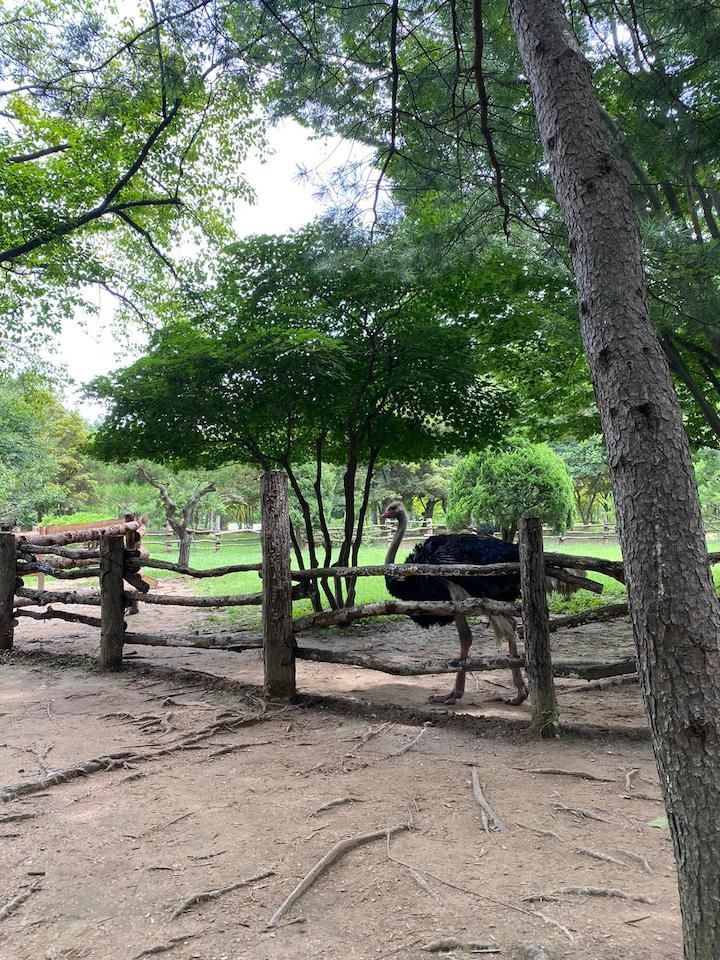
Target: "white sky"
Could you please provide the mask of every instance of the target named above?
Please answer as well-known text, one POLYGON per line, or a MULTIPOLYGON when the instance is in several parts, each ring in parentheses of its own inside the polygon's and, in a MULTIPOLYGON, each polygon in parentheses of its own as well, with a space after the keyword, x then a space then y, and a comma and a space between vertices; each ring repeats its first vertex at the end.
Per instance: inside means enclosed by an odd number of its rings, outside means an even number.
MULTIPOLYGON (((293 121, 285 121, 269 132, 269 141, 274 153, 265 163, 251 157, 245 165, 245 176, 256 192, 256 204, 239 204, 235 226, 239 237, 257 233, 281 233, 302 226, 322 212, 322 203, 314 196, 313 173, 323 176, 347 160, 352 147, 336 139, 322 141, 309 139, 308 133, 293 121), (310 180, 297 181, 300 167, 308 168, 310 180)), ((77 385, 66 391, 65 399, 68 405, 78 410, 89 419, 96 419, 101 411, 99 407, 84 400, 80 395, 80 385, 96 376, 129 363, 143 352, 144 341, 140 331, 132 330, 129 337, 121 341, 112 329, 111 321, 116 305, 113 296, 95 287, 92 293, 100 308, 100 315, 87 317, 84 323, 80 314, 64 323, 62 333, 56 341, 48 342, 43 352, 47 360, 65 367, 69 376, 77 385)))

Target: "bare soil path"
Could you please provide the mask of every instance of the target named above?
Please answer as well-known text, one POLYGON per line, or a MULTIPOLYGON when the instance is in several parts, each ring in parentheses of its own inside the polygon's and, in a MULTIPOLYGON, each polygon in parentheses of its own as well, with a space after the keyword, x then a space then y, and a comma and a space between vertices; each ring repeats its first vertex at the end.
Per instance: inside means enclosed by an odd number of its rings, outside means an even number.
MULTIPOLYGON (((445 938, 449 957, 541 958, 597 960, 679 960, 681 953, 675 875, 668 829, 650 824, 664 813, 637 688, 626 685, 561 691, 562 720, 597 731, 551 743, 530 741, 505 719, 528 714, 493 701, 510 677, 492 673, 471 684, 462 720, 424 702, 450 678, 394 678, 336 665, 299 664, 299 685, 304 692, 326 698, 292 709, 263 708, 253 688, 262 679, 258 651, 239 654, 140 647, 123 674, 100 676, 82 654, 96 652, 97 631, 74 624, 23 621, 17 632, 17 652, 0 662, 0 788, 108 754, 129 751, 137 758, 0 804, 0 960, 124 960, 157 955, 176 960, 260 960, 349 957, 365 960, 432 958, 423 947, 445 938), (332 864, 272 929, 266 923, 297 883, 339 840, 406 822, 412 829, 359 846, 332 864), (509 832, 485 831, 472 786, 473 765, 488 801, 509 832), (266 872, 268 876, 194 903, 173 919, 177 907, 199 894, 219 891, 266 872), (247 726, 232 721, 243 714, 254 718, 247 726), (431 726, 413 722, 413 715, 433 720, 431 726)), ((456 654, 454 631, 422 632, 409 623, 394 622, 323 636, 330 642, 394 655, 456 654)), ((628 654, 629 630, 622 623, 557 639, 570 655, 628 654)), ((134 618, 130 629, 169 634, 188 627, 188 611, 150 607, 134 618)), ((193 614, 198 630, 219 625, 193 614)))

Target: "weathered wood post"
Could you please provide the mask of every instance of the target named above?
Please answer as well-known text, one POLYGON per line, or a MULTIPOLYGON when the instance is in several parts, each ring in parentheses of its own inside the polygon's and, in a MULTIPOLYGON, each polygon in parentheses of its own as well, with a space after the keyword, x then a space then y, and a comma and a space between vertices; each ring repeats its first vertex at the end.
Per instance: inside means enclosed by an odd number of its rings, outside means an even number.
POLYGON ((14 623, 13 608, 17 574, 16 560, 17 556, 15 535, 11 532, 0 532, 0 650, 9 650, 13 648, 14 632, 14 623))
POLYGON ((559 721, 553 677, 550 644, 549 615, 545 585, 544 555, 541 520, 535 518, 522 518, 519 524, 519 538, 524 638, 527 671, 532 709, 532 727, 543 738, 554 738, 559 736, 559 721))
POLYGON ((99 664, 101 669, 116 671, 122 669, 122 660, 125 631, 124 612, 125 608, 123 575, 125 544, 124 536, 102 537, 100 544, 101 631, 99 664))
POLYGON ((266 698, 294 701, 296 696, 295 644, 292 623, 292 584, 290 576, 290 520, 288 506, 287 475, 280 471, 269 471, 261 476, 262 552, 263 601, 262 606, 264 660, 264 693, 266 698))

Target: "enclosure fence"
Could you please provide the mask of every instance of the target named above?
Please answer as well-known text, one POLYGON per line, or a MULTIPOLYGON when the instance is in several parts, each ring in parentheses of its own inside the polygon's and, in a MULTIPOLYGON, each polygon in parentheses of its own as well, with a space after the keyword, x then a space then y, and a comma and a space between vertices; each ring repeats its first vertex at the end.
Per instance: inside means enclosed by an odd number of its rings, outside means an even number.
MULTIPOLYGON (((623 563, 595 557, 544 552, 540 520, 527 519, 520 524, 520 563, 462 566, 402 564, 292 570, 287 478, 283 472, 273 471, 262 475, 262 563, 229 565, 201 570, 150 557, 143 548, 143 519, 132 515, 105 525, 52 532, 0 532, 0 650, 12 649, 14 629, 20 617, 47 620, 55 618, 100 628, 99 665, 104 670, 121 670, 125 643, 240 651, 261 645, 230 634, 162 636, 128 631, 126 617, 143 603, 194 608, 261 607, 265 694, 268 698, 292 700, 297 696, 296 659, 348 664, 402 676, 454 673, 460 668, 483 672, 522 666, 527 669, 534 725, 546 730, 554 702, 553 675, 591 680, 635 673, 635 658, 611 662, 551 659, 550 634, 558 630, 627 616, 627 603, 608 604, 581 614, 550 619, 545 598, 545 578, 549 576, 600 594, 603 586, 578 572, 598 572, 624 583, 623 563), (525 656, 499 655, 427 660, 419 663, 388 663, 366 653, 330 650, 301 642, 304 633, 365 618, 402 614, 499 615, 522 620, 525 656), (391 599, 293 618, 292 603, 307 596, 323 579, 355 580, 367 576, 492 576, 520 572, 523 601, 521 605, 476 597, 460 601, 404 601, 391 599), (157 569, 191 578, 210 578, 251 571, 258 572, 261 589, 251 594, 203 597, 168 595, 154 589, 158 585, 143 571, 157 569), (26 587, 26 578, 40 575, 51 576, 58 580, 99 579, 97 588, 26 587), (99 607, 99 617, 72 611, 74 605, 99 607)), ((711 563, 720 561, 720 554, 710 554, 711 563)))

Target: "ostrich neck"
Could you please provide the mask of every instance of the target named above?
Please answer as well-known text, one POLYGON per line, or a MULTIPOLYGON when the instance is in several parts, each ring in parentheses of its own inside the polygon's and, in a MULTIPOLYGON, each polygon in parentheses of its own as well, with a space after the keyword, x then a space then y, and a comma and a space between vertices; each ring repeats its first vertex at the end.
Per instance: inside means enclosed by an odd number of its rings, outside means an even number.
POLYGON ((397 552, 404 537, 408 522, 407 514, 403 512, 398 516, 398 525, 397 530, 387 552, 385 560, 385 564, 394 564, 397 552))

